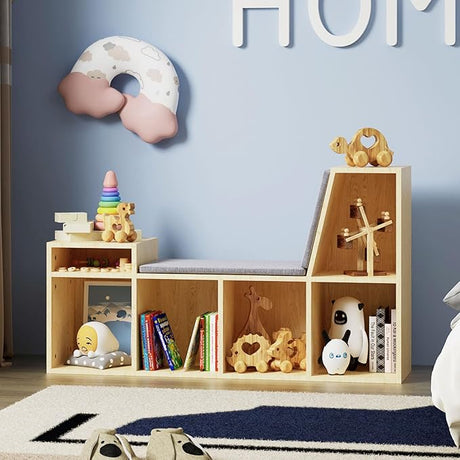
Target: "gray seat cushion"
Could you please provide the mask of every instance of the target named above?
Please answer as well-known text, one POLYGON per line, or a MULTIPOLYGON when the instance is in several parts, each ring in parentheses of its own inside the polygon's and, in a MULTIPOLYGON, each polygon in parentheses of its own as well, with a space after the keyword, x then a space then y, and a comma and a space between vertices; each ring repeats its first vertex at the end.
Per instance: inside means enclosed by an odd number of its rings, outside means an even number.
POLYGON ((196 274, 238 274, 292 276, 304 276, 306 272, 299 262, 283 262, 261 261, 239 261, 217 260, 181 259, 168 259, 141 265, 139 269, 141 273, 164 273, 187 274, 191 273, 196 274))
POLYGON ((311 223, 309 235, 307 241, 304 255, 302 261, 302 266, 307 270, 310 262, 312 250, 318 227, 319 221, 329 179, 330 173, 329 169, 328 171, 324 171, 322 181, 318 195, 317 202, 314 213, 312 223, 311 223))

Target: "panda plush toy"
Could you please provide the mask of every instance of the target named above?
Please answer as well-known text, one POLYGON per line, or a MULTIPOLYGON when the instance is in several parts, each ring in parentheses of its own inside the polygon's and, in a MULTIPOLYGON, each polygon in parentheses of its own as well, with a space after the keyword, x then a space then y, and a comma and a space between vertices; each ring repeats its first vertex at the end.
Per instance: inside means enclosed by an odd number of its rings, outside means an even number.
POLYGON ((350 370, 355 370, 359 362, 366 365, 368 357, 368 346, 369 348, 368 337, 365 328, 363 308, 365 304, 353 297, 346 296, 332 301, 332 305, 331 324, 328 335, 332 339, 342 339, 345 335, 346 331, 349 330, 350 334, 348 341, 348 346, 350 350, 351 359, 348 368, 350 370))

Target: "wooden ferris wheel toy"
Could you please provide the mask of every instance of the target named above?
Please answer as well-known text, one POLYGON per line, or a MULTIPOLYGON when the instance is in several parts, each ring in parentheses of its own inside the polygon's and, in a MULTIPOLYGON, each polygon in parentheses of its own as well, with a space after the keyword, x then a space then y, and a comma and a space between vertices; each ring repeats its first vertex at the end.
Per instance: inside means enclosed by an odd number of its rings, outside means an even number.
POLYGON ((380 218, 377 219, 377 223, 374 225, 369 224, 362 198, 358 198, 354 204, 350 205, 350 218, 355 218, 358 228, 356 232, 350 233, 349 228, 343 228, 342 233, 337 236, 337 247, 343 249, 352 249, 353 245, 352 242, 357 240, 358 246, 357 270, 345 270, 344 273, 351 276, 368 276, 387 275, 387 272, 374 270, 374 257, 378 257, 380 253, 374 236, 375 232, 388 232, 392 230, 389 227, 393 224, 388 211, 383 211, 380 218), (364 270, 364 264, 366 261, 366 270, 364 270))

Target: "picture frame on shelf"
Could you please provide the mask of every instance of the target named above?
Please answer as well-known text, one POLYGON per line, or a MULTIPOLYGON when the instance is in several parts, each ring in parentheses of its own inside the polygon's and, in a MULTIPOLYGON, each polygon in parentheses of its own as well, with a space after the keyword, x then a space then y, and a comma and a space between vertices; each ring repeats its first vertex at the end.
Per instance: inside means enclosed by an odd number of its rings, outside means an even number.
POLYGON ((83 323, 90 321, 98 321, 106 324, 117 339, 120 345, 119 350, 131 355, 131 335, 132 313, 132 298, 131 283, 123 281, 85 281, 84 286, 83 323))

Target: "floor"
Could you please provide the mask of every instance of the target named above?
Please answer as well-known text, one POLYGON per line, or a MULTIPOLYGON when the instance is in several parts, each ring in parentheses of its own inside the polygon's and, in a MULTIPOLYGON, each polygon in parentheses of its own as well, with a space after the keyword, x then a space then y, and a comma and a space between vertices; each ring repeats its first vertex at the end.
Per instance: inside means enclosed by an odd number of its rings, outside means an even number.
POLYGON ((248 390, 281 391, 351 393, 415 395, 427 396, 431 394, 430 387, 431 367, 414 367, 411 374, 402 385, 394 384, 366 384, 316 383, 296 383, 272 382, 266 383, 246 381, 239 383, 217 380, 208 380, 204 381, 197 379, 193 381, 183 382, 160 379, 140 377, 108 377, 103 375, 97 376, 71 376, 51 375, 45 374, 45 356, 16 356, 11 367, 0 368, 0 409, 5 407, 51 385, 104 385, 137 387, 184 388, 248 390))

